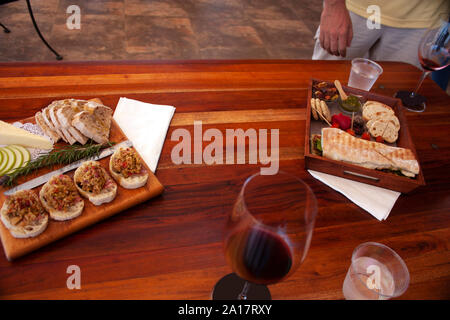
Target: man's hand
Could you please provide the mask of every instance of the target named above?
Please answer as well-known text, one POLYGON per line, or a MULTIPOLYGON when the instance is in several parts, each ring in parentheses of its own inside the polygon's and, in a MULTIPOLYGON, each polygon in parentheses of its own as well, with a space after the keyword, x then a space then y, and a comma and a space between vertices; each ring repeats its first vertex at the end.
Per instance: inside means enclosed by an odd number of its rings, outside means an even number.
POLYGON ((345 57, 346 55, 346 49, 351 43, 353 37, 352 24, 349 13, 345 5, 345 0, 325 0, 324 4, 324 8, 321 15, 320 28, 320 43, 323 49, 324 49, 333 55, 345 57))

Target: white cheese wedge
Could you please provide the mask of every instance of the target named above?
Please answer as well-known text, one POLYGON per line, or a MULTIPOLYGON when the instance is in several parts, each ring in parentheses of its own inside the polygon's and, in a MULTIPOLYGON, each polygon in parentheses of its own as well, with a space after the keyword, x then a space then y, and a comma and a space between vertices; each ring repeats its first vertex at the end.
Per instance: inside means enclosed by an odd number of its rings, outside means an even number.
POLYGON ((8 145, 15 144, 27 147, 41 149, 53 149, 53 144, 50 140, 46 138, 29 132, 23 129, 18 128, 12 125, 0 120, 0 144, 6 144, 8 145))

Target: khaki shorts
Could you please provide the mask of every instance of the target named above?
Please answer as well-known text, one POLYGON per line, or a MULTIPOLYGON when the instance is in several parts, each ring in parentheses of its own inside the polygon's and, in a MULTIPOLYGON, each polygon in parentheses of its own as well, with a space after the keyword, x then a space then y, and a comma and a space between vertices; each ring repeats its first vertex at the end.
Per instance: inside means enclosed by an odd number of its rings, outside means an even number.
POLYGON ((314 39, 316 40, 312 60, 338 60, 345 59, 349 60, 357 57, 361 57, 381 61, 394 61, 407 62, 420 68, 420 63, 418 59, 418 48, 421 38, 427 29, 417 29, 397 28, 381 25, 379 29, 368 29, 366 19, 350 11, 353 29, 353 38, 350 47, 347 48, 347 53, 345 58, 335 56, 330 54, 321 47, 319 39, 320 27, 317 30, 314 39))

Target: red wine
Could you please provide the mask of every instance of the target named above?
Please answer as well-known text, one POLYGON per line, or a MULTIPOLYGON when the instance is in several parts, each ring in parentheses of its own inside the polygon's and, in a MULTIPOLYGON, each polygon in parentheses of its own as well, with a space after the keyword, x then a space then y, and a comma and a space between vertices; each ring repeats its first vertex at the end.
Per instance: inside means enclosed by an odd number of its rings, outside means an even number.
POLYGON ((268 284, 277 282, 287 275, 292 265, 292 255, 287 243, 280 235, 258 227, 239 231, 231 235, 228 239, 225 251, 230 264, 238 275, 242 278, 251 282, 259 284, 268 284))
POLYGON ((446 67, 446 65, 440 65, 437 63, 429 59, 423 58, 419 55, 419 60, 421 64, 424 69, 430 71, 434 71, 442 69, 446 67))

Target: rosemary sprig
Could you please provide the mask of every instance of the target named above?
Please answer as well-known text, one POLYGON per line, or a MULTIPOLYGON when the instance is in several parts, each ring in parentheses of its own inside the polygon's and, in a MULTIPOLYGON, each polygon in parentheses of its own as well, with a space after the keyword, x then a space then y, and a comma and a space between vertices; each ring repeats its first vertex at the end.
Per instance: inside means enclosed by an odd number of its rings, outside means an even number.
POLYGON ((102 149, 113 146, 116 142, 109 142, 102 144, 95 144, 91 142, 91 143, 84 145, 73 145, 62 148, 55 148, 52 152, 39 155, 36 159, 28 161, 21 167, 17 168, 2 179, 1 184, 6 187, 9 187, 13 185, 18 177, 29 174, 34 171, 41 168, 56 165, 69 164, 84 158, 93 157, 98 155, 102 149))

